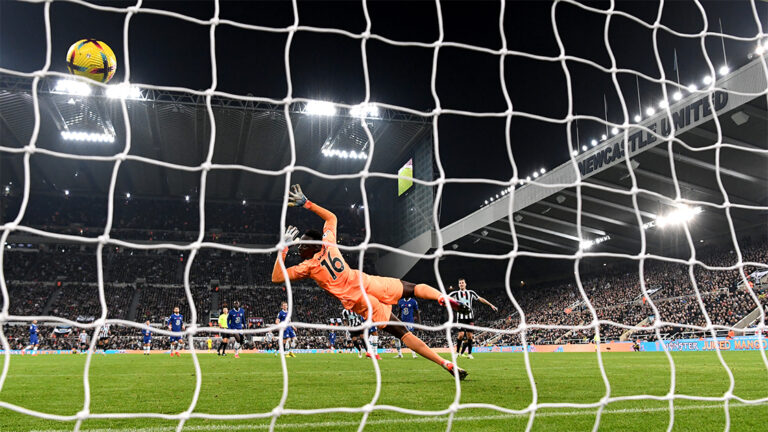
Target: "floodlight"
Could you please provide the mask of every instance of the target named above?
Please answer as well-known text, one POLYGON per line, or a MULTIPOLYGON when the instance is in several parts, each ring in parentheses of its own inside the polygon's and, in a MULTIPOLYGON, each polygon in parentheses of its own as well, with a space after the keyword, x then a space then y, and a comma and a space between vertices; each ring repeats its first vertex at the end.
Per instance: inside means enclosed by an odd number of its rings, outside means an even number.
POLYGON ((587 151, 588 149, 586 145, 583 145, 582 147, 582 151, 587 151))
POLYGON ((611 133, 614 135, 617 135, 619 133, 619 129, 615 127, 611 129, 611 133))
POLYGON ((337 111, 335 106, 331 102, 323 101, 311 101, 306 104, 304 111, 306 114, 322 116, 334 116, 337 111))
POLYGON ((91 90, 90 86, 85 83, 74 80, 64 79, 58 80, 54 89, 54 92, 58 92, 63 93, 80 96, 87 96, 91 94, 91 90))
POLYGON ((634 121, 636 122, 640 122, 642 119, 641 115, 638 114, 634 116, 634 121))
POLYGON ((70 195, 70 191, 67 189, 65 189, 64 192, 65 196, 69 196, 70 195))
POLYGON ((126 192, 125 196, 128 200, 129 198, 130 200, 131 196, 130 192, 126 192))
POLYGON ((682 93, 680 91, 676 91, 673 95, 673 99, 676 101, 678 101, 682 99, 682 93))
POLYGON ((658 105, 660 109, 664 109, 668 107, 669 105, 667 101, 665 100, 661 100, 658 105))
POLYGON ((655 110, 651 107, 648 107, 646 110, 646 114, 649 116, 653 115, 655 114, 655 110))
POLYGON ((189 202, 190 201, 190 197, 189 195, 185 195, 185 197, 184 197, 186 202, 189 202))
POLYGON ((758 44, 755 49, 754 53, 758 55, 762 55, 764 52, 764 47, 760 44, 758 44))
POLYGON ((71 141, 90 142, 94 142, 111 143, 115 141, 114 135, 106 133, 85 132, 71 131, 61 131, 61 135, 64 140, 71 141))
POLYGON ((572 153, 573 156, 577 156, 578 154, 578 150, 573 150, 572 153))
POLYGON ((246 200, 242 200, 242 205, 245 206, 246 204, 246 200))
POLYGON ((533 175, 534 178, 538 178, 539 174, 538 172, 534 172, 533 175))
MULTIPOLYGON (((593 147, 597 145, 598 143, 599 142, 595 139, 592 139, 591 142, 591 144, 593 147)), ((586 146, 584 146, 584 150, 586 150, 586 146)))
POLYGON ((539 174, 543 174, 547 171, 546 170, 545 168, 541 168, 539 172, 541 173, 539 174))
POLYGON ((531 181, 531 177, 529 176, 527 176, 526 179, 526 181, 530 182, 531 181))
POLYGON ((712 83, 713 79, 710 75, 706 75, 703 79, 702 81, 705 85, 709 85, 712 83))
POLYGON ((724 65, 720 67, 718 71, 721 76, 727 75, 730 71, 729 67, 726 65, 724 65))
POLYGON ((489 202, 490 201, 486 200, 483 202, 487 205, 489 202))
POLYGON ((106 97, 114 99, 140 99, 142 95, 139 87, 133 86, 128 86, 124 84, 120 84, 108 86, 106 93, 106 97))
POLYGON ((349 111, 349 114, 354 117, 379 118, 379 110, 378 106, 371 104, 361 104, 352 107, 349 111))
POLYGON ((604 135, 601 135, 601 140, 605 140, 607 139, 607 135, 606 134, 602 134, 604 135))

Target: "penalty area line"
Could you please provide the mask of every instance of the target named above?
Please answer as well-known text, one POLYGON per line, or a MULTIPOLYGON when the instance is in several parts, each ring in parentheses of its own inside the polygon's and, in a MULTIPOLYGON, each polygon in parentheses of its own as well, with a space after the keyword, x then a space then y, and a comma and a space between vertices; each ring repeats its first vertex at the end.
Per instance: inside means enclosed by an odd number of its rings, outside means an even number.
MULTIPOLYGON (((223 424, 221 425, 210 425, 184 426, 184 431, 200 431, 269 430, 269 424, 223 424)), ((328 422, 276 423, 274 429, 328 428, 350 426, 358 426, 360 421, 330 421, 328 422)), ((440 423, 448 420, 446 415, 432 417, 414 417, 390 419, 369 419, 365 425, 381 425, 407 423, 440 423)), ((482 416, 455 416, 453 422, 459 422, 486 421, 501 420, 516 418, 527 418, 529 414, 502 414, 482 416)), ((537 412, 535 417, 586 416, 595 416, 596 408, 586 408, 575 411, 548 411, 554 408, 542 408, 548 412, 537 412)), ((88 432, 171 432, 176 430, 175 426, 164 426, 162 427, 134 428, 83 429, 88 432)), ((629 414, 663 412, 668 412, 668 407, 649 408, 605 409, 602 414, 629 414)), ((674 411, 681 411, 715 409, 723 409, 723 404, 711 404, 707 405, 693 405, 675 406, 674 411)), ((738 402, 732 402, 730 408, 766 406, 763 404, 746 404, 738 402)), ((71 432, 71 429, 49 429, 47 430, 34 430, 29 432, 71 432)), ((381 413, 396 413, 393 411, 377 411, 381 413)))

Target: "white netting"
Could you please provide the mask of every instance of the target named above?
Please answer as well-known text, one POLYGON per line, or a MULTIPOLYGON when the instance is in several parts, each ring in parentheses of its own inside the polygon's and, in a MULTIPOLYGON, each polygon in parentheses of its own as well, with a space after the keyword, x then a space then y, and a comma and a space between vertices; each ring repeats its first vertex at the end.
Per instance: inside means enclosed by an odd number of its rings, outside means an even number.
MULTIPOLYGON (((179 431, 190 418, 225 420, 271 418, 270 431, 275 428, 277 419, 282 415, 328 413, 364 413, 358 429, 363 429, 371 411, 382 410, 421 416, 449 415, 449 431, 457 411, 469 408, 485 408, 508 414, 529 416, 526 430, 530 430, 538 409, 549 408, 598 408, 593 430, 597 430, 607 403, 632 400, 656 400, 670 403, 668 430, 673 429, 676 398, 724 403, 727 431, 730 425, 729 405, 733 399, 745 404, 765 403, 768 398, 749 400, 733 395, 734 375, 715 344, 717 355, 730 380, 729 388, 720 398, 678 394, 675 387, 675 362, 662 342, 671 371, 669 392, 663 396, 642 394, 613 397, 600 350, 595 351, 605 389, 604 396, 594 403, 540 403, 527 348, 523 352, 526 372, 533 394, 529 405, 517 411, 490 403, 460 403, 461 386, 457 377, 454 401, 442 410, 423 410, 378 404, 383 376, 375 360, 376 389, 370 402, 363 406, 306 410, 285 408, 289 377, 285 358, 281 356, 283 383, 281 400, 271 411, 230 415, 209 414, 195 411, 201 389, 202 374, 192 337, 202 331, 221 331, 216 328, 198 326, 197 310, 190 287, 190 271, 200 248, 211 248, 244 253, 277 253, 287 245, 281 242, 272 248, 256 250, 203 241, 205 228, 206 179, 211 170, 236 169, 261 175, 284 176, 286 197, 293 172, 302 171, 327 179, 358 177, 365 211, 365 239, 359 246, 338 246, 344 251, 364 251, 371 246, 421 259, 434 259, 434 270, 440 282, 437 258, 448 255, 507 260, 506 291, 521 320, 515 329, 502 330, 472 326, 473 330, 518 335, 525 346, 527 331, 539 329, 583 330, 592 329, 599 334, 601 324, 636 330, 648 329, 600 319, 579 277, 580 260, 589 257, 612 257, 638 261, 642 292, 656 316, 661 316, 645 286, 644 265, 649 258, 688 266, 690 278, 706 327, 656 320, 652 326, 657 339, 661 340, 660 328, 671 325, 709 332, 715 337, 716 331, 733 327, 712 324, 694 276, 695 264, 710 270, 739 270, 743 278, 745 265, 765 267, 763 263, 743 262, 731 215, 732 208, 768 211, 768 208, 730 203, 718 169, 717 178, 723 200, 721 204, 682 198, 671 150, 674 143, 694 152, 715 149, 718 168, 722 149, 731 148, 768 155, 768 150, 744 147, 724 141, 717 115, 713 117, 717 130, 717 143, 707 147, 692 147, 674 137, 675 128, 669 108, 664 111, 672 127, 670 137, 631 121, 617 75, 630 73, 661 86, 666 100, 668 88, 686 89, 665 75, 657 45, 657 32, 662 31, 684 38, 699 40, 712 77, 717 75, 704 47, 706 37, 720 37, 744 41, 759 41, 765 35, 753 1, 752 9, 759 32, 753 37, 744 38, 712 31, 701 3, 695 2, 705 26, 699 33, 683 34, 660 23, 665 2, 660 2, 656 20, 651 24, 616 9, 613 1, 605 11, 571 0, 555 1, 552 6, 552 25, 559 50, 558 56, 546 56, 508 50, 504 26, 506 2, 500 1, 498 28, 503 46, 497 50, 444 40, 443 21, 440 2, 435 2, 439 36, 431 43, 392 40, 372 33, 366 1, 362 2, 366 25, 364 32, 356 33, 338 29, 301 26, 297 3, 293 1, 293 24, 279 29, 219 19, 219 2, 215 0, 214 15, 207 21, 167 11, 142 7, 141 0, 131 7, 121 8, 96 5, 80 0, 72 2, 98 10, 125 14, 123 33, 124 83, 147 89, 179 91, 205 97, 211 129, 207 157, 199 166, 186 166, 129 154, 131 147, 131 128, 125 99, 120 99, 126 134, 124 150, 112 156, 80 156, 36 147, 41 118, 37 87, 43 77, 72 77, 49 69, 51 64, 51 1, 43 2, 47 45, 44 68, 29 74, 1 68, 0 73, 33 78, 31 91, 34 110, 34 130, 27 146, 20 148, 0 146, 2 152, 23 155, 24 179, 23 199, 16 220, 3 224, 0 244, 5 244, 10 234, 19 231, 49 238, 96 245, 99 300, 102 314, 90 325, 50 316, 9 316, 9 294, 3 270, 3 252, 0 248, 0 284, 4 301, 0 322, 42 320, 95 330, 106 323, 142 329, 141 323, 107 318, 102 256, 104 246, 191 251, 184 270, 184 287, 191 314, 184 335, 188 338, 196 375, 194 394, 188 409, 177 414, 143 413, 91 413, 89 375, 92 354, 97 340, 97 331, 92 335, 83 376, 85 395, 82 410, 75 415, 65 416, 34 411, 3 401, 1 407, 32 416, 61 421, 76 421, 75 431, 88 419, 147 418, 178 420, 179 431), (406 107, 383 104, 376 105, 431 119, 438 176, 434 181, 412 180, 420 184, 436 188, 439 203, 446 183, 480 183, 509 188, 508 215, 514 246, 506 255, 472 254, 443 248, 443 236, 439 227, 437 205, 433 213, 438 245, 433 254, 417 254, 371 242, 366 189, 367 178, 397 179, 398 175, 369 171, 372 157, 367 160, 364 168, 354 175, 330 175, 296 164, 296 149, 289 109, 291 104, 311 101, 293 96, 290 56, 293 39, 298 32, 335 34, 360 41, 365 88, 364 106, 370 102, 370 81, 366 51, 368 40, 394 45, 433 49, 431 88, 435 109, 425 112, 406 107), (687 261, 646 254, 646 234, 640 229, 641 249, 638 255, 581 251, 571 256, 579 291, 593 319, 579 326, 529 324, 510 286, 510 275, 516 257, 563 258, 554 254, 519 251, 513 221, 515 190, 524 180, 518 173, 510 140, 510 126, 514 117, 570 126, 576 120, 592 121, 618 128, 624 136, 625 161, 633 186, 627 191, 582 181, 576 156, 570 157, 575 181, 566 183, 532 183, 533 187, 552 188, 575 187, 578 200, 577 231, 581 239, 582 187, 631 196, 639 228, 643 223, 637 198, 641 192, 664 200, 668 197, 639 188, 629 157, 629 132, 631 127, 668 142, 669 162, 676 193, 673 202, 725 210, 738 261, 730 267, 712 267, 696 259, 694 245, 687 223, 683 224, 692 256, 687 261), (123 161, 134 161, 200 174, 198 240, 187 245, 134 243, 110 238, 117 176, 123 161), (106 226, 97 239, 48 232, 19 224, 26 210, 30 192, 30 158, 33 154, 113 163, 106 226), (135 14, 161 15, 210 28, 211 87, 201 91, 185 88, 144 85, 130 82, 129 26, 135 14), (216 124, 210 100, 214 96, 283 105, 291 151, 290 163, 281 170, 258 169, 240 165, 223 165, 211 163, 216 145, 216 124), (234 94, 217 91, 216 29, 220 26, 232 26, 248 30, 286 34, 285 63, 287 91, 283 100, 234 94), (506 118, 506 147, 514 175, 507 182, 481 178, 447 178, 441 162, 438 120, 443 115, 506 118), (447 47, 498 56, 501 90, 508 109, 502 112, 476 112, 442 109, 436 86, 440 50, 447 47), (569 97, 566 117, 554 118, 514 110, 505 80, 505 60, 509 55, 562 65, 569 97), (612 62, 609 69, 589 60, 567 54, 558 29, 555 10, 563 3, 605 16, 605 47, 612 62), (597 117, 574 114, 569 62, 585 64, 610 75, 622 104, 623 122, 614 124, 597 117), (656 78, 628 69, 618 69, 608 34, 612 19, 619 16, 654 32, 654 52, 661 78, 656 78)), ((289 318, 279 325, 245 332, 256 334, 278 329, 281 353, 283 332, 288 325, 329 330, 330 326, 291 321, 289 311, 293 310, 291 284, 287 284, 289 318)), ((11 355, 7 338, 1 337, 5 354, 0 389, 8 377, 11 355)), ((695 91, 708 96, 708 103, 714 107, 714 91, 723 90, 714 79, 706 88, 695 91)), ((449 322, 437 327, 415 326, 431 330, 444 330, 451 349, 452 314, 449 310, 449 322)), ((360 119, 371 146, 369 154, 373 154, 375 142, 366 122, 360 119)), ((764 96, 768 91, 742 92, 729 89, 729 93, 745 96, 764 96)), ((761 341, 766 317, 761 309, 757 333, 761 341)), ((286 203, 281 212, 281 227, 286 224, 286 203)), ((576 148, 569 126, 568 148, 576 148)), ((747 288, 756 305, 761 305, 753 289, 747 288)), ((165 336, 174 334, 163 329, 154 331, 165 336)), ((763 362, 768 369, 766 354, 761 351, 763 362)), ((768 71, 763 58, 762 69, 768 71)), ((360 269, 364 258, 360 253, 360 269)))

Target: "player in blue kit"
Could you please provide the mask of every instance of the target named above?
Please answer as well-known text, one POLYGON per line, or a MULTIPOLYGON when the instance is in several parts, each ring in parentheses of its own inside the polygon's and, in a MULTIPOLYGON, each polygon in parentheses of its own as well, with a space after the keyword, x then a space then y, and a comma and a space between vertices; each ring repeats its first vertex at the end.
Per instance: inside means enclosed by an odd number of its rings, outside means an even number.
MULTIPOLYGON (((284 349, 286 357, 295 357, 295 354, 290 350, 294 347, 296 335, 294 326, 290 326, 285 328, 283 336, 284 340, 284 349)), ((288 315, 288 305, 285 301, 281 303, 281 309, 278 314, 275 324, 278 324, 286 320, 288 315)))
MULTIPOLYGON (((227 323, 227 328, 234 330, 243 330, 245 319, 244 311, 240 307, 239 301, 233 301, 233 308, 228 312, 227 323)), ((243 334, 240 332, 233 334, 233 338, 235 341, 235 358, 239 358, 239 353, 243 343, 243 334)))
MULTIPOLYGON (((185 330, 185 325, 183 322, 183 317, 180 313, 179 307, 175 307, 173 313, 169 318, 169 323, 168 327, 170 331, 179 332, 185 330)), ((180 358, 179 345, 183 345, 183 340, 181 336, 170 336, 171 348, 171 358, 175 355, 180 358)))
MULTIPOLYGON (((400 311, 400 318, 406 325, 407 331, 413 332, 415 327, 407 324, 414 324, 414 317, 418 317, 418 323, 421 324, 421 320, 420 311, 418 307, 418 303, 414 298, 411 297, 407 298, 402 298, 399 300, 397 305, 400 311)), ((395 358, 403 358, 401 343, 400 339, 395 338, 395 342, 398 353, 395 358)), ((412 350, 412 357, 416 359, 417 354, 412 350)))
MULTIPOLYGON (((149 329, 142 329, 141 332, 143 340, 144 355, 150 355, 151 345, 151 341, 153 332, 149 329)), ((146 327, 150 327, 150 321, 148 319, 145 323, 146 327)))
MULTIPOLYGON (((38 334, 39 333, 37 325, 37 320, 33 320, 29 328, 29 345, 24 349, 27 350, 32 349, 32 356, 36 356, 39 345, 38 334)), ((22 353, 23 355, 23 350, 22 353)))
MULTIPOLYGON (((335 353, 336 338, 336 334, 335 330, 332 329, 329 333, 328 339, 329 341, 329 347, 331 351, 335 353)), ((334 325, 333 324, 334 319, 331 319, 332 323, 330 324, 334 325)))

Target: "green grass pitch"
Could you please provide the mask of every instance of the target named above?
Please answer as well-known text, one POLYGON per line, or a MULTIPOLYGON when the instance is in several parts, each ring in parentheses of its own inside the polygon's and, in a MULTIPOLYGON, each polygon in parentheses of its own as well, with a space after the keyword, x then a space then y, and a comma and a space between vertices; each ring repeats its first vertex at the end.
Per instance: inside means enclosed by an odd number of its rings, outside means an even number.
MULTIPOLYGON (((177 358, 156 354, 148 357, 141 355, 94 355, 90 369, 91 413, 135 412, 180 413, 190 406, 196 375, 190 354, 177 358)), ((269 354, 245 354, 239 359, 203 354, 199 356, 204 379, 195 412, 222 414, 269 412, 278 404, 282 391, 282 373, 279 358, 269 354)), ((375 391, 376 376, 370 360, 359 360, 355 354, 303 354, 287 359, 290 380, 286 408, 309 409, 332 407, 361 407, 371 402, 375 391)), ((83 355, 51 355, 34 357, 12 356, 8 377, 0 393, 1 401, 52 414, 73 415, 83 408, 84 393, 82 376, 85 360, 83 355)), ((380 364, 382 372, 382 388, 377 403, 424 410, 446 409, 455 399, 455 383, 447 373, 425 359, 394 359, 392 354, 386 354, 380 364)), ((606 395, 595 353, 539 353, 530 356, 540 402, 592 403, 606 395)), ((523 354, 477 354, 474 360, 459 360, 471 375, 462 385, 461 403, 488 403, 519 410, 529 405, 533 393, 524 369, 523 354)), ((664 353, 607 353, 602 355, 613 396, 646 394, 662 396, 669 391, 670 369, 664 353)), ((721 397, 729 387, 728 375, 713 352, 675 353, 676 393, 696 396, 721 397)), ((610 403, 600 419, 600 431, 666 431, 669 419, 668 402, 644 400, 610 403)), ((747 399, 768 398, 768 372, 758 352, 724 352, 724 356, 735 377, 734 395, 747 399)), ((675 431, 708 431, 725 430, 726 418, 722 401, 676 400, 674 416, 675 431)), ((528 417, 505 414, 493 409, 461 409, 454 419, 452 431, 498 431, 525 430, 528 417)), ((320 431, 356 431, 363 414, 326 413, 314 415, 284 415, 277 420, 276 430, 320 431)), ((597 409, 558 408, 537 410, 532 431, 591 431, 595 421, 597 409)), ((369 417, 365 431, 441 431, 447 428, 448 416, 411 416, 389 411, 374 411, 369 417)), ((83 422, 84 430, 150 431, 173 430, 178 422, 155 419, 94 419, 83 422)), ((72 430, 74 422, 50 421, 0 408, 1 431, 72 430)), ((768 405, 745 405, 732 400, 730 411, 730 431, 767 430, 768 405)), ((231 420, 193 419, 186 423, 185 431, 268 430, 269 419, 231 420)))

